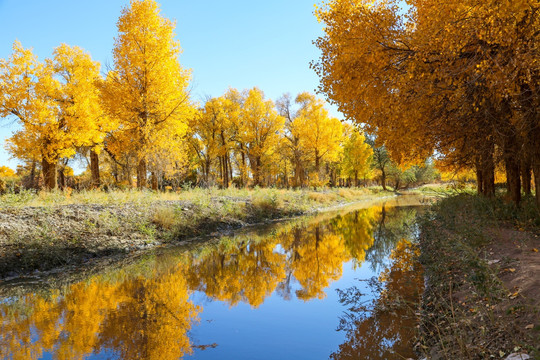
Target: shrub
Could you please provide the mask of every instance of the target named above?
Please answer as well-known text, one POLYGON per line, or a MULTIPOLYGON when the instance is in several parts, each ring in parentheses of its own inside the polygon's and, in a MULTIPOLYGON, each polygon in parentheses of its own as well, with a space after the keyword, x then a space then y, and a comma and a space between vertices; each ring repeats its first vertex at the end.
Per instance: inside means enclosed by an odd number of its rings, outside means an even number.
POLYGON ((256 214, 261 215, 275 214, 279 209, 279 208, 283 206, 282 201, 274 191, 262 192, 257 191, 252 195, 251 199, 251 203, 254 210, 256 214))
POLYGON ((158 226, 163 229, 170 230, 177 224, 177 215, 175 209, 172 207, 167 207, 158 207, 152 215, 152 223, 158 226))

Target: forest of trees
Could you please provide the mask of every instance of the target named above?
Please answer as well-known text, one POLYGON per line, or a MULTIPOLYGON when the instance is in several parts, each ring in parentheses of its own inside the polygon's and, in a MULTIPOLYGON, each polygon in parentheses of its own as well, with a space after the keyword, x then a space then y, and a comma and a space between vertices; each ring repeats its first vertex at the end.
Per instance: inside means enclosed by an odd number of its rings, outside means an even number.
MULTIPOLYGON (((451 0, 442 2, 433 0, 389 1, 365 1, 331 0, 316 10, 317 17, 324 26, 325 35, 314 41, 323 54, 312 66, 321 78, 320 90, 349 119, 376 136, 378 144, 385 144, 391 155, 400 164, 415 163, 433 155, 448 168, 472 170, 476 172, 479 193, 492 197, 495 192, 495 169, 502 168, 505 172, 509 197, 516 204, 520 203, 522 192, 530 195, 532 172, 536 189, 540 188, 540 89, 539 36, 540 6, 538 1, 524 0, 503 1, 495 0, 451 0)), ((536 190, 536 201, 540 205, 540 193, 536 190)))
POLYGON ((52 58, 40 62, 32 52, 15 41, 11 58, 0 61, 0 117, 17 121, 21 128, 6 142, 8 151, 23 164, 14 172, 6 168, 0 176, 19 176, 18 187, 51 189, 64 188, 132 187, 157 189, 174 188, 184 184, 227 187, 264 186, 296 187, 315 186, 358 186, 377 179, 386 190, 386 182, 397 188, 431 180, 434 175, 432 167, 418 166, 404 171, 391 161, 384 146, 377 146, 350 122, 342 122, 330 115, 324 101, 307 92, 293 96, 286 94, 273 103, 258 87, 241 91, 231 88, 220 97, 206 99, 201 106, 190 97, 190 72, 179 64, 180 45, 175 39, 174 23, 161 16, 158 4, 152 0, 132 0, 129 7, 124 8, 118 22, 112 64, 102 76, 100 64, 81 48, 62 44, 54 50, 52 58), (88 168, 81 176, 73 176, 73 167, 81 163, 88 168))

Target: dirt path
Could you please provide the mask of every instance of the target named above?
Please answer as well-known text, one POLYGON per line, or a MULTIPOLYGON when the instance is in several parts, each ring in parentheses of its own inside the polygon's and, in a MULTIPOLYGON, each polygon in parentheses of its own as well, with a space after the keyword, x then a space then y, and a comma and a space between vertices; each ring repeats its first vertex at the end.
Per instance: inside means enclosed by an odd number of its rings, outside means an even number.
POLYGON ((513 359, 510 355, 523 354, 525 359, 540 359, 540 231, 534 218, 526 221, 526 230, 517 225, 525 222, 516 220, 518 215, 502 218, 507 213, 504 203, 471 197, 463 196, 443 200, 434 206, 428 217, 421 220, 420 245, 422 250, 421 259, 426 275, 426 288, 422 303, 418 351, 430 360, 447 359, 477 360, 484 359, 513 359))
POLYGON ((534 336, 535 331, 540 331, 540 236, 531 232, 517 230, 509 228, 489 229, 492 239, 491 243, 485 247, 487 262, 502 282, 504 287, 508 291, 507 299, 497 306, 495 313, 499 316, 509 316, 514 324, 516 331, 523 333, 523 337, 534 336))

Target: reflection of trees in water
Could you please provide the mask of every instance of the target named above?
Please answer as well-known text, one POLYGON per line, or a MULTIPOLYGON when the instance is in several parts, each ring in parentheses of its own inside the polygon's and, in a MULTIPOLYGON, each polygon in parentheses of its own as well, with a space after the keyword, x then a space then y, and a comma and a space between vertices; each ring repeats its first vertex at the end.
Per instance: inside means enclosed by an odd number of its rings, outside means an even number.
POLYGON ((365 209, 353 213, 337 217, 329 221, 315 221, 311 223, 304 221, 287 225, 269 234, 260 236, 254 235, 244 235, 225 240, 213 247, 208 248, 202 256, 191 256, 189 272, 187 276, 189 287, 203 292, 209 297, 235 305, 242 300, 255 308, 275 291, 285 299, 291 299, 293 291, 297 298, 307 300, 324 297, 326 288, 333 282, 341 278, 343 263, 353 259, 358 263, 363 263, 367 249, 373 245, 372 226, 378 213, 378 209, 365 209))
POLYGON ((189 301, 189 294, 184 276, 185 268, 179 265, 165 273, 156 273, 149 278, 126 276, 115 281, 102 277, 68 286, 61 296, 58 292, 47 297, 29 294, 13 304, 3 303, 0 307, 0 358, 33 359, 42 357, 44 352, 50 352, 55 359, 82 359, 93 353, 107 352, 116 354, 123 359, 176 359, 191 352, 190 342, 187 334, 200 309, 189 301))
POLYGON ((411 238, 415 230, 415 221, 417 212, 417 208, 413 207, 395 207, 387 209, 383 204, 380 215, 372 225, 374 238, 373 245, 367 251, 366 260, 374 271, 377 272, 386 265, 386 260, 398 241, 403 238, 411 238))
POLYGON ((411 342, 415 333, 416 318, 414 314, 422 290, 423 274, 419 266, 414 260, 417 250, 408 240, 400 240, 391 256, 392 262, 391 267, 382 273, 378 280, 382 281, 380 295, 376 300, 364 302, 364 297, 357 286, 339 292, 341 303, 348 307, 348 311, 341 317, 339 330, 346 332, 346 342, 339 346, 339 350, 331 355, 333 360, 354 359, 368 359, 372 360, 385 359, 401 359, 414 357, 411 342))
POLYGON ((343 263, 352 259, 357 266, 367 260, 382 262, 401 233, 399 227, 413 217, 413 212, 375 207, 354 212, 323 221, 305 219, 287 224, 260 235, 243 235, 230 239, 224 239, 214 246, 207 246, 197 254, 192 253, 161 257, 159 262, 145 262, 108 275, 94 277, 85 282, 76 283, 47 296, 27 295, 16 301, 0 303, 0 358, 36 359, 48 351, 57 359, 81 359, 90 354, 104 351, 117 354, 120 358, 175 359, 192 352, 188 332, 200 309, 189 301, 190 291, 197 290, 205 293, 208 297, 226 302, 233 306, 242 301, 258 308, 274 291, 286 300, 294 295, 304 301, 324 297, 326 288, 341 277, 343 263))
POLYGON ((263 241, 251 241, 243 237, 232 241, 228 240, 222 242, 201 257, 190 257, 190 266, 186 276, 190 288, 203 292, 209 297, 235 305, 241 301, 249 304, 254 307, 261 305, 265 298, 273 292, 277 285, 285 276, 283 265, 285 255, 275 251, 277 243, 274 238, 263 241))
POLYGON ((329 282, 337 280, 342 276, 342 266, 343 262, 348 260, 350 256, 343 245, 340 237, 326 226, 318 224, 305 230, 300 245, 287 250, 294 252, 295 256, 291 257, 291 261, 286 265, 300 286, 300 290, 296 290, 296 296, 303 300, 309 300, 315 298, 321 299, 325 297, 324 289, 329 286, 329 282))
POLYGON ((334 218, 331 222, 334 229, 343 239, 344 246, 345 246, 353 259, 356 265, 360 265, 365 261, 366 253, 373 245, 373 225, 378 217, 380 212, 379 208, 372 207, 372 208, 360 210, 334 218))

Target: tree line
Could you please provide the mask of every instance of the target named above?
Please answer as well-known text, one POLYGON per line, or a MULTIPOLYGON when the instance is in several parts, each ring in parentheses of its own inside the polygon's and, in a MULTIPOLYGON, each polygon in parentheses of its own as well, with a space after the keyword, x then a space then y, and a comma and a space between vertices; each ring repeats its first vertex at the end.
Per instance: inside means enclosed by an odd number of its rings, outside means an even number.
MULTIPOLYGON (((446 168, 475 170, 479 192, 487 196, 495 195, 495 168, 502 167, 505 171, 509 197, 518 205, 523 192, 530 194, 533 172, 535 188, 540 188, 540 170, 539 65, 540 3, 532 0, 501 1, 493 0, 406 1, 368 1, 330 0, 316 10, 316 15, 325 27, 324 35, 315 41, 323 55, 311 65, 321 78, 320 92, 325 94, 347 118, 361 125, 367 132, 376 134, 380 144, 384 144, 398 163, 414 163, 434 154, 446 168)), ((540 205, 540 193, 536 190, 536 201, 540 205)))
POLYGON ((155 0, 133 0, 123 9, 117 24, 118 34, 115 40, 112 65, 102 75, 100 64, 81 48, 64 44, 54 49, 52 57, 42 61, 16 40, 10 58, 0 60, 0 117, 17 121, 21 128, 7 140, 7 150, 24 164, 16 172, 25 178, 22 186, 34 188, 97 187, 105 185, 158 189, 188 183, 203 186, 279 186, 283 187, 356 186, 377 178, 385 189, 388 178, 395 189, 428 180, 424 166, 402 170, 390 160, 385 147, 378 147, 372 139, 367 139, 358 127, 331 116, 324 101, 307 92, 293 96, 286 94, 275 101, 266 98, 262 90, 256 87, 241 91, 231 88, 218 98, 206 98, 201 106, 190 98, 190 71, 182 67, 179 62, 180 46, 174 34, 175 24, 161 15, 159 6, 155 0), (74 159, 87 163, 87 170, 82 176, 74 177, 72 166, 74 159))

